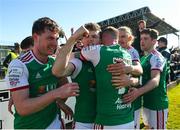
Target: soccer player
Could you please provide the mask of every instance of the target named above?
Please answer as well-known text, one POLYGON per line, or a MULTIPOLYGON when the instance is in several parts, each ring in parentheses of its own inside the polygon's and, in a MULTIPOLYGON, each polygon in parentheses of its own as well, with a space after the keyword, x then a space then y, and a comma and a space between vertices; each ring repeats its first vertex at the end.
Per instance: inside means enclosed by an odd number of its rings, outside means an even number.
MULTIPOLYGON (((74 117, 74 128, 77 129, 93 129, 96 115, 96 84, 94 72, 94 68, 91 62, 83 61, 75 56, 76 58, 71 59, 69 63, 66 57, 71 56, 69 55, 71 51, 71 50, 75 43, 70 45, 69 44, 65 44, 60 50, 61 53, 57 56, 55 63, 52 70, 53 74, 59 77, 64 76, 71 76, 72 80, 73 81, 79 84, 80 90, 79 96, 77 97, 76 98, 75 110, 74 117), (62 60, 65 61, 66 59, 66 62, 62 62, 62 60), (65 65, 67 61, 67 65, 65 67, 65 65)), ((100 42, 100 38, 99 34, 101 30, 99 25, 95 23, 88 23, 83 26, 88 30, 88 35, 83 35, 82 40, 83 47, 86 47, 91 44, 99 44, 100 42)))
MULTIPOLYGON (((139 55, 136 49, 134 49, 131 45, 134 39, 134 37, 130 28, 126 26, 123 26, 118 28, 119 32, 119 44, 120 44, 122 48, 126 49, 131 56, 132 60, 132 65, 128 65, 124 64, 121 60, 120 62, 116 64, 112 64, 108 66, 108 71, 112 73, 114 79, 115 78, 117 81, 118 79, 121 80, 117 76, 125 73, 128 74, 132 74, 134 76, 138 76, 142 74, 143 72, 140 62, 139 55)), ((134 116, 134 121, 135 125, 134 125, 136 129, 139 129, 140 121, 140 114, 141 102, 141 98, 138 98, 134 103, 134 107, 135 111, 134 116)), ((131 89, 133 89, 132 87, 131 89)))
POLYGON ((82 49, 81 54, 82 58, 87 61, 91 61, 92 62, 95 69, 97 88, 97 113, 95 123, 96 123, 95 128, 96 129, 116 129, 114 128, 123 129, 134 128, 133 110, 131 104, 129 104, 123 103, 122 98, 123 95, 128 92, 128 87, 126 86, 122 86, 118 89, 114 86, 113 86, 111 82, 112 76, 107 70, 107 67, 109 64, 116 63, 117 59, 122 60, 127 64, 131 64, 132 60, 130 55, 123 49, 122 49, 118 43, 118 30, 113 27, 108 27, 102 31, 102 44, 105 46, 98 45, 94 46, 90 46, 86 48, 82 49))
MULTIPOLYGON (((79 86, 75 83, 68 83, 57 88, 58 78, 52 75, 51 70, 54 62, 54 58, 49 55, 52 55, 57 47, 60 30, 56 22, 46 16, 35 21, 32 28, 32 36, 34 41, 34 45, 31 51, 26 53, 18 59, 13 60, 10 64, 8 69, 8 73, 6 79, 11 92, 12 98, 15 106, 14 123, 14 129, 56 129, 61 128, 61 124, 58 118, 58 109, 56 103, 56 99, 60 98, 63 99, 72 96, 78 96, 79 86)), ((79 34, 70 39, 74 41, 79 38, 79 34)), ((72 41, 67 42, 73 42, 72 41)))
POLYGON ((156 30, 147 28, 149 29, 146 29, 142 30, 141 35, 141 42, 140 42, 142 51, 145 51, 145 55, 141 59, 141 63, 144 72, 142 76, 142 86, 141 88, 135 89, 125 96, 125 98, 126 102, 130 102, 132 101, 139 96, 143 95, 143 113, 145 121, 145 125, 149 125, 149 128, 158 129, 165 129, 166 127, 167 118, 168 112, 168 99, 166 89, 166 61, 162 55, 155 49, 155 45, 157 41, 158 33, 156 30))

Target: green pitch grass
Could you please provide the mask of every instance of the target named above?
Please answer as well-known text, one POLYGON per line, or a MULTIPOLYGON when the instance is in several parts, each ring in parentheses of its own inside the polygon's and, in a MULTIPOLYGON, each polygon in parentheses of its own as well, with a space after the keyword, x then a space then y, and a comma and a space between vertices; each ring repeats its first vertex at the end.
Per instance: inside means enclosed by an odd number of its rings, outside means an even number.
POLYGON ((167 128, 170 129, 180 129, 180 84, 175 87, 169 90, 168 89, 169 104, 169 112, 168 119, 167 128))

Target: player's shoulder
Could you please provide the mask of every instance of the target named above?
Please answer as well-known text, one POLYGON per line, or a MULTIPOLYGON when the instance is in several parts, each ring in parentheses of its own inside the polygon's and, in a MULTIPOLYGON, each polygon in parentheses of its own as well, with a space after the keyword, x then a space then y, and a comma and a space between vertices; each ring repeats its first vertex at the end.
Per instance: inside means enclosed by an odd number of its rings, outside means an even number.
POLYGON ((156 50, 153 50, 151 53, 152 56, 151 56, 150 60, 153 62, 158 62, 156 61, 161 62, 165 62, 165 58, 163 57, 161 53, 156 50))
POLYGON ((25 64, 31 62, 34 58, 33 52, 31 51, 29 51, 27 52, 20 57, 19 58, 20 61, 25 64))
POLYGON ((16 66, 22 66, 23 62, 19 59, 15 59, 11 61, 9 65, 9 67, 16 66))
POLYGON ((82 51, 88 51, 97 50, 101 48, 103 46, 101 45, 92 45, 82 48, 82 51))
POLYGON ((129 51, 134 53, 138 53, 138 52, 134 47, 130 46, 128 49, 129 51))
POLYGON ((151 59, 155 59, 153 58, 158 59, 164 60, 164 58, 161 53, 156 50, 153 50, 151 53, 152 56, 151 59))

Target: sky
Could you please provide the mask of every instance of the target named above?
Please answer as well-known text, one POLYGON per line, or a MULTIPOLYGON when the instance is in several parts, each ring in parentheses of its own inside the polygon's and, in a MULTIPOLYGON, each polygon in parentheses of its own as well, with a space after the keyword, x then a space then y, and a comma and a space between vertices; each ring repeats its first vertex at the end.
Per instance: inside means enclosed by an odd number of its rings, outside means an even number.
MULTIPOLYGON (((117 16, 131 11, 147 6, 149 7, 152 13, 160 18, 165 18, 165 21, 180 31, 180 14, 179 16, 180 8, 180 0, 0 0, 0 44, 2 43, 10 45, 11 44, 12 46, 14 42, 20 42, 27 36, 31 35, 31 31, 32 27, 34 21, 41 17, 49 17, 56 21, 58 25, 62 27, 68 38, 70 35, 70 28, 73 27, 76 29, 82 25, 88 22, 99 22, 103 20, 117 16)), ((169 47, 174 46, 178 46, 178 37, 174 35, 168 35, 169 47)))

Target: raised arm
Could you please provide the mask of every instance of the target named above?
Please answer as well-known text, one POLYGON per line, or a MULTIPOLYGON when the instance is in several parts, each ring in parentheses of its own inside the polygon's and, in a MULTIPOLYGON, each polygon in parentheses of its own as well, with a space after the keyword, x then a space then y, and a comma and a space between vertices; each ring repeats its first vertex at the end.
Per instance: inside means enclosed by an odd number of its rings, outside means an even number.
POLYGON ((76 41, 82 36, 83 36, 83 35, 88 33, 88 30, 83 26, 81 26, 67 41, 67 43, 61 48, 60 48, 59 52, 61 52, 57 55, 56 60, 53 66, 52 71, 53 74, 58 77, 70 75, 74 69, 74 67, 72 63, 69 63, 69 58, 70 60, 71 53, 76 41))

